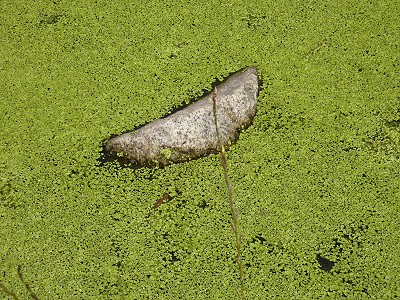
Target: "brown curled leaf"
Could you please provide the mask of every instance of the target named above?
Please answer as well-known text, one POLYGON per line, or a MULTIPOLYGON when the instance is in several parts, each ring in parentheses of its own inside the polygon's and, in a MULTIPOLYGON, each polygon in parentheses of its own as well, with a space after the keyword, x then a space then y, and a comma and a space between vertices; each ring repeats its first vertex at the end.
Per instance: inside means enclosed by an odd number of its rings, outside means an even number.
POLYGON ((148 217, 161 205, 167 200, 170 198, 169 194, 165 193, 164 193, 162 197, 157 200, 153 205, 150 211, 147 216, 148 217))

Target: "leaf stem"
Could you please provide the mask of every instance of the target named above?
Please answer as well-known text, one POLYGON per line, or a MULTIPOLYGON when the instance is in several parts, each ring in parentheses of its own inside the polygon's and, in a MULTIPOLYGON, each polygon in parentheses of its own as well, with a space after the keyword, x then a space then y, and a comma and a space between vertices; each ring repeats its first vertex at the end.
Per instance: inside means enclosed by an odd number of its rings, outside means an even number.
POLYGON ((215 88, 212 95, 214 120, 216 128, 217 139, 220 150, 220 161, 223 168, 225 182, 228 190, 229 195, 231 212, 232 216, 232 222, 231 226, 235 236, 236 248, 236 262, 239 270, 240 286, 239 298, 244 300, 244 275, 242 259, 241 252, 241 245, 242 237, 239 232, 238 225, 238 211, 234 204, 233 197, 233 187, 228 176, 227 160, 225 148, 221 141, 220 136, 218 123, 217 118, 216 100, 217 92, 217 88, 215 88))

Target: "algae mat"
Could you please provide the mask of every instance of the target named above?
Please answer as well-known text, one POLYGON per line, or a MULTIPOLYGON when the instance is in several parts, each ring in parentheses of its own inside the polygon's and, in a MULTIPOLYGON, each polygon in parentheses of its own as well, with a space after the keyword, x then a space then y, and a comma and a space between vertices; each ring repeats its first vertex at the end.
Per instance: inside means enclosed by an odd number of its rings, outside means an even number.
POLYGON ((395 299, 400 297, 400 216, 400 192, 399 5, 399 1, 381 1, 375 4, 365 1, 199 1, 192 3, 185 1, 123 1, 109 2, 39 1, 32 3, 5 0, 0 3, 0 141, 0 282, 20 300, 31 297, 16 272, 19 265, 25 280, 40 299, 234 299, 239 282, 235 262, 235 252, 227 192, 217 155, 162 169, 131 169, 98 161, 103 143, 112 134, 127 131, 159 118, 211 89, 212 83, 245 66, 257 66, 263 83, 258 100, 258 110, 253 123, 228 151, 229 173, 240 218, 247 299, 395 299), (149 210, 165 193, 170 197, 150 215, 149 210))

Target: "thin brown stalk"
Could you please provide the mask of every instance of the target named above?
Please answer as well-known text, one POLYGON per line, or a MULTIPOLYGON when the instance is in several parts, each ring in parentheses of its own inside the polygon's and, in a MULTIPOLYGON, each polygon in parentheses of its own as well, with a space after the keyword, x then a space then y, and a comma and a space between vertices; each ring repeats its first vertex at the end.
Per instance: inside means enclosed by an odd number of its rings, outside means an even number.
POLYGON ((6 295, 10 296, 15 300, 19 300, 19 299, 15 293, 7 288, 4 284, 0 282, 0 288, 6 295))
POLYGON ((242 238, 239 232, 238 225, 238 211, 234 204, 233 197, 233 187, 229 179, 228 175, 227 160, 226 155, 225 148, 221 141, 219 131, 217 116, 216 104, 217 88, 215 88, 212 96, 213 104, 213 111, 217 137, 219 148, 221 149, 220 154, 220 161, 223 168, 225 182, 228 190, 230 202, 230 206, 232 215, 232 222, 231 226, 235 236, 236 248, 236 260, 239 272, 240 283, 240 287, 239 298, 244 300, 244 275, 242 259, 241 254, 241 242, 242 238))
POLYGON ((22 274, 21 267, 19 264, 17 268, 18 275, 21 281, 24 285, 25 289, 29 292, 31 297, 36 300, 39 300, 38 296, 32 291, 28 283, 24 280, 22 274))

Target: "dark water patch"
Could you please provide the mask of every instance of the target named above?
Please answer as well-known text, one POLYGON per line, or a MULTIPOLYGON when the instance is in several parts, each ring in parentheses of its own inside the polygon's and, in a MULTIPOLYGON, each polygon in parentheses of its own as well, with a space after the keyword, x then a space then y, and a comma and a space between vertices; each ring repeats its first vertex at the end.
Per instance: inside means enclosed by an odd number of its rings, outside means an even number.
POLYGON ((40 15, 40 19, 39 24, 42 25, 50 25, 58 23, 61 18, 65 16, 64 14, 53 14, 49 15, 45 14, 41 14, 43 15, 40 15))
POLYGON ((319 254, 316 257, 317 261, 319 264, 321 269, 328 272, 334 267, 335 263, 327 258, 324 257, 319 254))

